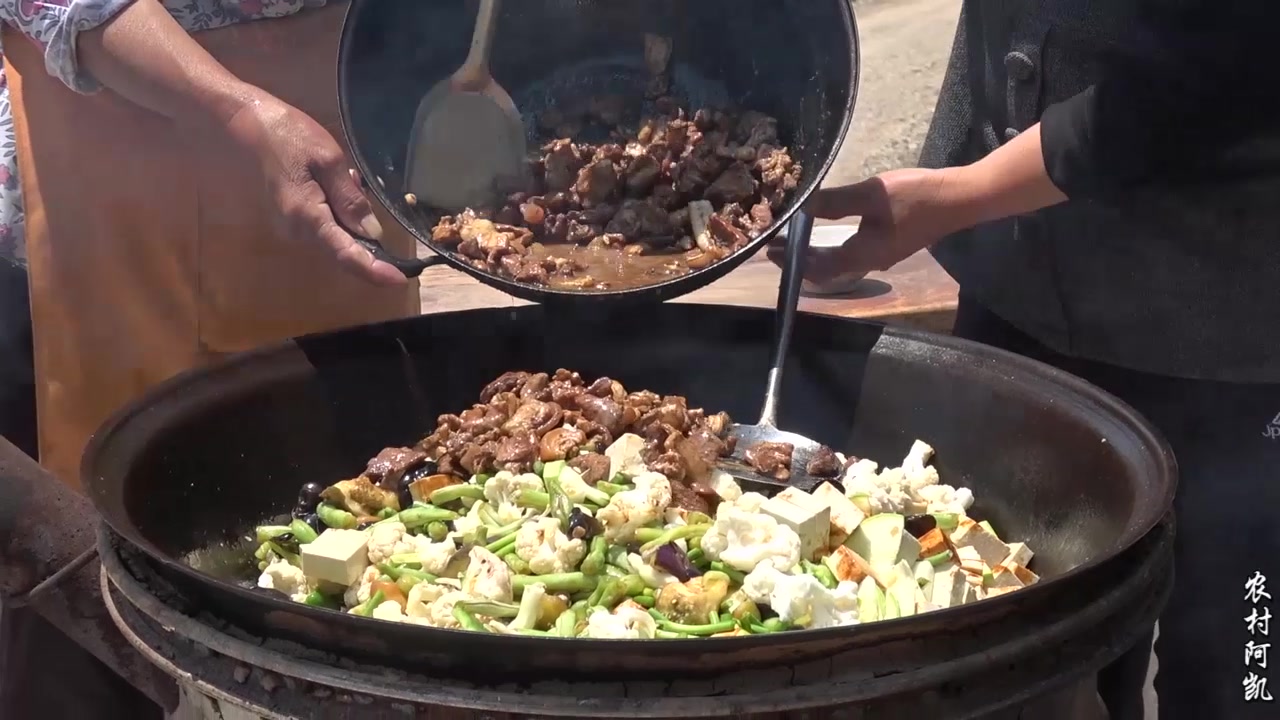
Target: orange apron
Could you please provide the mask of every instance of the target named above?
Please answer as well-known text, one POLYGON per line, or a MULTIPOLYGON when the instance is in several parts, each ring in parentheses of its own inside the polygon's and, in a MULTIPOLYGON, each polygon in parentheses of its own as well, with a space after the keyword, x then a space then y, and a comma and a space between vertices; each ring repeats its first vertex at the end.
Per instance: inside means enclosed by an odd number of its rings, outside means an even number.
MULTIPOLYGON (((420 310, 416 282, 405 288, 376 288, 346 274, 319 241, 310 245, 277 236, 270 223, 271 209, 258 168, 251 159, 180 131, 167 119, 137 107, 106 90, 90 97, 76 94, 46 73, 41 50, 7 26, 2 37, 16 123, 20 177, 25 201, 41 461, 52 473, 78 488, 79 457, 88 438, 112 412, 172 375, 231 353, 301 334, 414 315, 420 310)), ((337 4, 288 18, 244 24, 194 35, 199 42, 239 77, 302 109, 340 138, 334 65, 345 5, 337 4)), ((412 257, 414 241, 379 209, 389 251, 412 257)))

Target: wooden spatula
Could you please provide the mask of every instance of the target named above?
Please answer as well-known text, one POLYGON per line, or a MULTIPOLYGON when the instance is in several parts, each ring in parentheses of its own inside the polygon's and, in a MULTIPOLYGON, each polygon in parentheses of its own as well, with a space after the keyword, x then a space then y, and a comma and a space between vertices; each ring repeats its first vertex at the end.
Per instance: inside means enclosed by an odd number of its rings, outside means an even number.
POLYGON ((521 178, 524 172, 526 148, 524 130, 519 113, 508 93, 496 83, 490 72, 489 61, 499 9, 499 0, 480 0, 470 51, 464 63, 455 73, 432 88, 420 102, 411 132, 406 166, 407 190, 432 207, 453 212, 489 204, 496 199, 499 187, 521 178))

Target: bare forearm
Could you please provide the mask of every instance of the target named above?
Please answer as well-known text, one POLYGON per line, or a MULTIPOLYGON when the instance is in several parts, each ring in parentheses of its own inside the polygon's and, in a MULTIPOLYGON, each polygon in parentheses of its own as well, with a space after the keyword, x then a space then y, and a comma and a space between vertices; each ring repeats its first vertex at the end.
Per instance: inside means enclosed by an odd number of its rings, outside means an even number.
POLYGON ((1040 128, 1037 124, 984 158, 967 166, 947 169, 942 192, 942 202, 951 211, 957 230, 1008 217, 1030 213, 1065 201, 1068 197, 1058 189, 1048 175, 1041 150, 1040 128))
POLYGON ((206 51, 182 28, 157 0, 138 0, 104 25, 80 35, 78 46, 79 63, 102 85, 130 101, 181 123, 196 124, 227 121, 255 95, 255 89, 239 80, 206 51))

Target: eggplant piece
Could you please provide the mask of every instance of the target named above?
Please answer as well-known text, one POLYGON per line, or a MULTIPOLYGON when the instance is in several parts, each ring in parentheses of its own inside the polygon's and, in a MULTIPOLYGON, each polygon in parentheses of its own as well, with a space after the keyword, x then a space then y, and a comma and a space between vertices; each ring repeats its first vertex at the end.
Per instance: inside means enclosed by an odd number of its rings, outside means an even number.
POLYGON ((690 561, 686 553, 677 545, 673 543, 668 543, 655 550, 654 564, 671 574, 682 582, 686 582, 702 575, 701 571, 690 561))
POLYGON ((673 622, 691 625, 708 624, 712 611, 717 611, 721 604, 728 597, 730 586, 730 579, 727 574, 712 571, 683 583, 669 583, 663 586, 656 599, 655 608, 673 622))

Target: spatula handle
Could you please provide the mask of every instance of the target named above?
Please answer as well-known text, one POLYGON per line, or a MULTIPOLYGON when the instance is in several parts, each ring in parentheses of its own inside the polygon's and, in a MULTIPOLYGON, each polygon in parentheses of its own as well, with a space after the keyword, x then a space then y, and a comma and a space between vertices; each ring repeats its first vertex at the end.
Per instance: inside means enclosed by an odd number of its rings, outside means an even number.
POLYGON ((459 87, 468 90, 481 88, 469 86, 486 84, 490 78, 489 59, 497 25, 497 18, 500 11, 500 0, 480 0, 469 53, 463 65, 454 76, 459 87))
POLYGON ((786 247, 775 320, 775 332, 764 403, 759 424, 776 428, 777 405, 780 394, 784 366, 793 332, 804 272, 806 257, 813 225, 813 217, 802 207, 788 222, 786 247))

